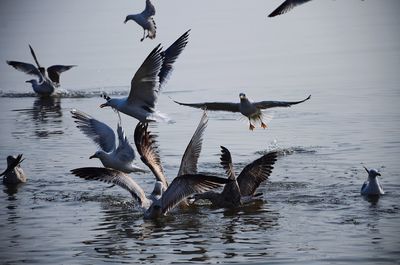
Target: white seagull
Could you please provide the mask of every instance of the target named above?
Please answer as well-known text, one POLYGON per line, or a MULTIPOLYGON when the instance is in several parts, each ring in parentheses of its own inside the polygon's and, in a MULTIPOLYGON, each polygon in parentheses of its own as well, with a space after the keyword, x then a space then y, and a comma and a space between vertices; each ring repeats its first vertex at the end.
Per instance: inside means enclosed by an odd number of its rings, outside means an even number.
POLYGON ((163 120, 167 119, 164 115, 156 110, 155 105, 161 90, 173 69, 173 64, 176 60, 187 44, 190 30, 188 30, 167 49, 163 52, 160 44, 151 52, 134 75, 131 81, 131 88, 128 97, 115 99, 104 95, 104 98, 108 101, 105 103, 100 105, 101 108, 109 106, 120 112, 144 122, 163 120))
POLYGON ((258 159, 247 165, 237 178, 233 167, 231 155, 228 149, 222 146, 221 147, 221 164, 226 171, 229 181, 224 187, 223 191, 219 193, 213 191, 209 191, 205 193, 194 195, 195 201, 201 199, 210 201, 215 207, 230 208, 236 208, 244 204, 249 203, 257 199, 262 193, 255 194, 256 190, 262 182, 266 180, 272 172, 273 166, 277 157, 277 152, 269 152, 258 159))
POLYGON ((22 159, 22 154, 20 154, 16 157, 11 155, 7 157, 7 166, 6 170, 2 173, 1 172, 0 176, 4 176, 3 179, 3 183, 7 185, 15 185, 21 183, 25 183, 27 178, 23 170, 20 166, 20 163, 25 159, 22 159))
POLYGON ((127 21, 132 20, 136 22, 138 24, 143 28, 143 37, 139 40, 142 41, 146 38, 154 39, 156 36, 156 25, 153 17, 155 14, 155 8, 153 4, 152 4, 150 0, 146 0, 146 5, 144 11, 138 14, 128 15, 127 15, 125 20, 124 23, 127 23, 127 21), (145 36, 146 31, 147 29, 147 36, 145 36))
POLYGON ((37 66, 32 64, 23 62, 15 61, 7 61, 7 65, 8 64, 18 70, 23 72, 27 74, 36 76, 39 80, 33 79, 25 82, 31 83, 34 91, 38 94, 42 96, 49 96, 54 92, 55 88, 59 86, 60 78, 61 73, 70 69, 77 65, 53 65, 47 68, 47 75, 45 68, 40 66, 34 51, 32 47, 29 44, 30 51, 34 59, 37 66))
POLYGON ((383 189, 379 181, 377 176, 381 176, 381 175, 376 169, 372 169, 368 170, 365 166, 364 168, 368 173, 368 177, 367 181, 365 181, 361 188, 361 192, 360 190, 361 195, 366 195, 364 196, 373 195, 383 195, 384 193, 383 189))
POLYGON ((256 127, 252 123, 252 121, 260 121, 262 128, 267 128, 267 125, 262 121, 263 115, 262 110, 265 109, 277 107, 289 107, 293 105, 301 103, 310 99, 312 95, 309 95, 306 99, 299 101, 292 102, 284 101, 268 101, 252 102, 248 99, 244 93, 239 93, 240 103, 222 102, 214 102, 192 103, 185 103, 174 101, 176 103, 182 105, 191 107, 198 108, 206 109, 210 111, 220 111, 239 112, 243 115, 247 117, 249 121, 249 129, 252 130, 256 127))
POLYGON ((282 15, 282 14, 286 13, 298 5, 303 4, 312 0, 287 0, 285 1, 271 13, 267 16, 270 17, 274 17, 278 15, 282 15))
POLYGON ((70 111, 78 128, 103 150, 96 151, 90 158, 99 158, 104 167, 111 168, 127 173, 136 172, 146 172, 145 170, 133 164, 135 157, 135 152, 124 133, 124 132, 119 121, 117 128, 118 142, 119 140, 118 147, 116 144, 115 133, 108 125, 98 120, 83 112, 74 109, 70 111))

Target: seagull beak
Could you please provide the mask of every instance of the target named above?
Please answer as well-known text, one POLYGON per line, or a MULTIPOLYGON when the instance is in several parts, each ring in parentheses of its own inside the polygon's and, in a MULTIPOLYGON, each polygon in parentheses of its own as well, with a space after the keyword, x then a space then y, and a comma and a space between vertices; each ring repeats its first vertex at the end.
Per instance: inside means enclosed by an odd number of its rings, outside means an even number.
POLYGON ((91 156, 90 155, 89 159, 97 158, 97 156, 95 154, 91 156))
POLYGON ((381 174, 379 173, 377 173, 377 176, 381 176, 381 174))
POLYGON ((126 24, 128 20, 126 19, 125 18, 124 24, 126 24))
POLYGON ((108 107, 109 106, 107 102, 102 104, 101 103, 100 108, 108 107))

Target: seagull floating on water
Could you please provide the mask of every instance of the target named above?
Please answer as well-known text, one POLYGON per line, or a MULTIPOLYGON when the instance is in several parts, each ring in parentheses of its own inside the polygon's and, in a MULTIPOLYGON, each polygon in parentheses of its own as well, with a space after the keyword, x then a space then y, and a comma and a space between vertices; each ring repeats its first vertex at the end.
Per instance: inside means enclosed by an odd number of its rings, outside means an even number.
POLYGON ((235 208, 247 203, 249 203, 257 199, 262 193, 255 194, 256 190, 262 182, 266 180, 271 173, 277 157, 277 152, 269 152, 258 159, 247 165, 237 178, 233 167, 231 155, 228 149, 222 146, 221 147, 221 164, 225 170, 230 181, 224 187, 223 191, 219 193, 213 191, 209 191, 205 193, 194 195, 195 201, 201 199, 210 201, 215 206, 225 208, 235 208))
POLYGON ((3 183, 7 185, 15 185, 21 183, 25 183, 27 178, 23 170, 20 166, 20 163, 25 159, 22 159, 22 154, 20 154, 16 157, 11 155, 7 157, 7 166, 6 170, 2 173, 1 172, 0 176, 4 176, 3 179, 3 183))
POLYGON ((361 188, 361 195, 367 195, 365 196, 372 195, 383 195, 384 193, 383 189, 379 181, 377 176, 381 176, 381 174, 375 169, 371 169, 369 170, 365 167, 364 167, 368 174, 368 179, 364 183, 361 188))
POLYGON ((130 20, 133 20, 143 28, 143 37, 139 40, 142 41, 146 38, 154 39, 156 36, 156 25, 153 17, 155 14, 155 8, 153 4, 152 4, 150 0, 146 0, 146 5, 144 11, 138 14, 135 14, 126 16, 126 18, 124 22, 125 23, 130 20), (145 36, 146 31, 147 29, 147 36, 145 36))
POLYGON ((268 17, 274 17, 278 15, 282 15, 282 14, 286 13, 295 7, 301 4, 311 1, 312 0, 286 0, 270 14, 269 13, 268 17))
POLYGON ((181 53, 187 44, 190 30, 188 30, 167 49, 163 52, 160 44, 156 47, 153 50, 144 61, 131 80, 131 88, 128 97, 115 99, 108 96, 103 97, 108 101, 105 103, 100 105, 101 108, 109 106, 127 115, 135 118, 143 122, 162 120, 167 120, 166 116, 156 110, 155 105, 160 92, 167 80, 173 69, 173 64, 181 53))
POLYGON ((108 125, 98 120, 83 112, 74 109, 70 111, 78 128, 103 150, 96 151, 89 159, 98 158, 105 167, 119 170, 125 173, 138 172, 146 172, 145 170, 133 164, 135 157, 135 152, 124 133, 120 122, 117 124, 118 146, 116 144, 115 133, 108 125))
POLYGON ((292 102, 284 101, 270 101, 252 102, 248 99, 244 93, 239 93, 240 103, 222 102, 215 102, 193 103, 185 103, 179 102, 174 100, 175 103, 182 105, 191 107, 198 108, 206 109, 210 111, 220 111, 239 112, 243 115, 247 117, 249 121, 249 129, 252 130, 256 127, 250 122, 255 121, 260 121, 262 128, 267 128, 267 125, 262 121, 263 114, 261 110, 270 108, 279 107, 287 107, 304 102, 310 99, 312 95, 309 95, 306 99, 299 101, 292 102))
POLYGON ((23 62, 15 61, 7 61, 7 65, 8 64, 18 70, 23 72, 27 74, 36 76, 39 80, 33 79, 25 82, 31 83, 34 91, 38 94, 42 96, 47 96, 51 95, 54 91, 56 87, 59 87, 60 77, 61 73, 70 69, 77 65, 53 65, 47 68, 47 75, 45 68, 40 66, 34 51, 32 47, 29 44, 30 51, 34 59, 37 66, 32 64, 23 62))

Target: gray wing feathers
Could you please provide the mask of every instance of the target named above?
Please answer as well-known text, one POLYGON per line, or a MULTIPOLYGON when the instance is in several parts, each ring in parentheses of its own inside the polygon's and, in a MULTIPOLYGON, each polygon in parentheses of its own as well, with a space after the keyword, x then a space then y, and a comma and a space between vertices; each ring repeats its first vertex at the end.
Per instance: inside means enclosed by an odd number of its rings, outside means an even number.
POLYGON ((173 101, 176 103, 180 105, 187 106, 195 108, 199 108, 204 109, 211 111, 222 111, 239 112, 239 105, 238 103, 218 102, 214 102, 194 103, 184 103, 176 101, 173 101))
POLYGON ((124 161, 128 162, 132 161, 135 157, 135 152, 124 133, 122 126, 118 122, 117 128, 117 132, 119 143, 118 148, 117 146, 116 152, 117 156, 120 161, 124 161))
POLYGON ((107 125, 95 119, 89 115, 83 112, 76 110, 72 110, 71 113, 73 118, 74 118, 78 128, 87 136, 91 139, 102 149, 106 152, 110 152, 115 150, 116 146, 115 135, 113 130, 107 125))
POLYGON ((16 61, 7 61, 7 65, 8 64, 16 69, 25 73, 31 75, 37 76, 39 79, 43 77, 42 76, 38 69, 33 64, 16 61))
POLYGON ((240 190, 242 196, 246 196, 253 195, 256 190, 260 184, 268 178, 272 171, 275 162, 277 157, 277 152, 271 152, 267 154, 247 165, 242 171, 238 177, 237 180, 240 190))
POLYGON ((298 5, 311 1, 312 0, 286 0, 270 14, 269 13, 268 17, 274 17, 278 15, 281 15, 289 11, 298 5))
POLYGON ((60 74, 76 66, 77 65, 54 65, 47 68, 47 72, 50 79, 50 80, 56 84, 59 84, 60 80, 60 74))
POLYGON ((200 154, 202 147, 202 143, 204 131, 207 126, 208 118, 206 112, 204 112, 196 130, 191 139, 182 157, 179 171, 177 176, 188 174, 197 174, 197 165, 200 154))
POLYGON ((292 102, 286 101, 266 101, 256 102, 254 103, 256 107, 260 109, 264 109, 276 107, 289 107, 292 105, 298 104, 306 101, 310 99, 311 97, 311 95, 309 95, 306 99, 299 101, 290 101, 292 102))
POLYGON ((231 155, 228 149, 223 146, 221 146, 221 155, 220 160, 221 160, 220 164, 222 165, 226 172, 228 176, 228 179, 235 180, 236 178, 235 173, 233 167, 231 155))
POLYGON ((146 17, 154 16, 156 12, 155 9, 154 5, 152 4, 150 0, 146 0, 146 4, 145 9, 142 13, 143 16, 146 17))

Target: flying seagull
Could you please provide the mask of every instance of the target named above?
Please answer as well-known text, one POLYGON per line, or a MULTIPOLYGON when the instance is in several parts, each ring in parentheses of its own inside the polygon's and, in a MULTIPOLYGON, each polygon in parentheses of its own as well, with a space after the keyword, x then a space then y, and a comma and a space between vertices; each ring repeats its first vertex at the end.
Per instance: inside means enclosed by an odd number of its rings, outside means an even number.
POLYGON ((231 181, 224 185, 224 190, 220 193, 210 191, 201 194, 197 194, 194 196, 195 200, 208 200, 215 206, 225 208, 235 208, 253 201, 263 193, 255 194, 256 190, 262 182, 266 180, 272 172, 273 166, 277 157, 277 152, 270 152, 249 164, 241 172, 237 178, 233 167, 231 155, 228 149, 222 146, 221 147, 221 164, 225 170, 229 180, 231 181))
POLYGON ((7 65, 8 64, 18 70, 30 75, 36 76, 38 80, 34 79, 26 81, 32 84, 33 90, 40 95, 49 95, 53 93, 55 89, 55 87, 59 87, 60 77, 61 73, 70 69, 77 65, 53 65, 47 68, 47 75, 46 73, 46 69, 40 65, 33 49, 29 44, 30 51, 34 59, 36 66, 32 64, 23 62, 15 61, 7 61, 7 65))
POLYGON ((147 172, 134 164, 133 163, 135 156, 135 152, 124 133, 120 122, 118 123, 117 128, 118 142, 119 140, 118 147, 116 144, 115 133, 108 125, 96 119, 85 113, 75 109, 71 110, 72 117, 73 117, 78 128, 96 144, 102 149, 96 152, 89 158, 99 158, 104 167, 116 169, 125 173, 138 172, 147 172))
POLYGON ((383 195, 384 193, 383 189, 379 181, 377 176, 381 176, 381 174, 375 169, 371 169, 369 170, 365 167, 364 167, 368 174, 368 179, 364 183, 362 186, 361 191, 360 190, 361 195, 367 195, 365 196, 372 195, 383 195))
POLYGON ((133 20, 143 28, 143 36, 140 40, 141 42, 146 38, 154 39, 156 36, 156 25, 153 17, 155 14, 155 8, 153 4, 152 4, 150 0, 146 0, 146 5, 144 11, 138 14, 128 15, 127 15, 125 20, 124 23, 125 23, 130 20, 133 20), (147 36, 145 36, 145 35, 147 29, 147 36))
POLYGON ((270 14, 269 13, 268 17, 274 17, 278 15, 282 15, 282 14, 286 13, 298 5, 303 4, 312 0, 286 0, 270 14))
POLYGON ((144 61, 131 80, 131 88, 128 97, 115 99, 108 96, 103 97, 108 101, 105 103, 100 105, 101 108, 109 106, 127 115, 135 118, 143 122, 162 120, 167 119, 164 115, 156 110, 155 105, 159 94, 166 82, 173 69, 173 64, 176 60, 187 44, 190 30, 188 30, 167 49, 164 52, 160 44, 156 47, 153 50, 144 61))
POLYGON ((1 172, 0 176, 4 176, 3 179, 3 183, 7 185, 15 185, 17 184, 26 182, 27 177, 26 176, 23 170, 20 166, 20 163, 25 159, 22 159, 22 154, 20 154, 16 157, 11 155, 7 157, 7 166, 6 170, 2 173, 1 172))
POLYGON ((239 93, 240 103, 222 102, 215 102, 193 103, 185 103, 174 101, 176 103, 182 105, 191 107, 198 108, 206 109, 210 111, 220 111, 239 112, 245 116, 249 119, 249 129, 252 130, 256 127, 251 122, 261 121, 261 127, 265 129, 267 126, 262 119, 263 115, 262 110, 265 109, 277 107, 289 107, 293 105, 301 103, 310 99, 312 95, 309 95, 306 99, 299 101, 292 102, 284 101, 268 101, 252 102, 248 99, 244 93, 239 93))

